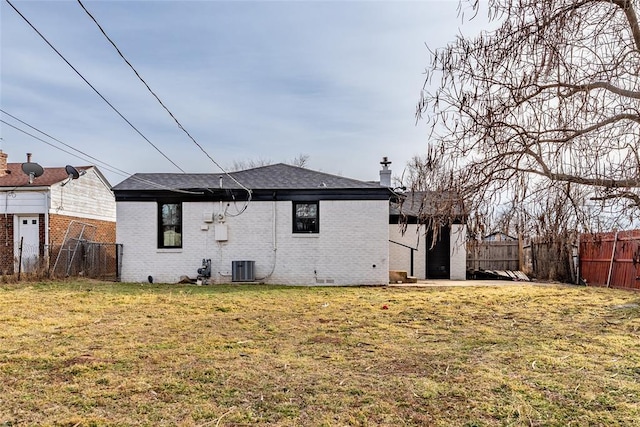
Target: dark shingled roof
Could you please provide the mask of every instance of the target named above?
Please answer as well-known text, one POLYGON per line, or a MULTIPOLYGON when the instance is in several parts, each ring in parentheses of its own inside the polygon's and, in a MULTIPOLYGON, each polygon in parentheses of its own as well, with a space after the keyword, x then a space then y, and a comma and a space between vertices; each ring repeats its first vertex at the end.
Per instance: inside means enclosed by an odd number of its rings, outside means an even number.
POLYGON ((417 191, 410 191, 401 195, 402 199, 402 203, 392 202, 390 208, 390 215, 403 215, 409 217, 415 217, 448 214, 452 213, 459 216, 464 215, 464 209, 463 202, 451 192, 417 191))
MULTIPOLYGON (((252 190, 293 190, 325 188, 330 189, 381 189, 380 185, 376 183, 366 182, 315 171, 281 163, 241 171, 233 172, 229 174, 243 185, 252 190)), ((239 185, 223 173, 202 173, 198 174, 166 173, 137 173, 118 184, 112 189, 116 191, 164 190, 169 189, 202 189, 206 188, 215 189, 220 188, 220 178, 222 178, 222 189, 241 189, 239 185)))

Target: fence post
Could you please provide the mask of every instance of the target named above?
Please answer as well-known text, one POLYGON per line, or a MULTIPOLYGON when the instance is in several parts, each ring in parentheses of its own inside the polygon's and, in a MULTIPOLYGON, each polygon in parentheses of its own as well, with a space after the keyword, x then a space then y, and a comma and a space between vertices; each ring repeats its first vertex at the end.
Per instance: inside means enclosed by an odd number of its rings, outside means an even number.
POLYGON ((615 253, 618 235, 618 230, 615 231, 613 246, 610 263, 609 268, 609 270, 607 280, 607 286, 605 287, 609 288, 612 275, 612 273, 614 262, 615 253))
POLYGON ((18 269, 18 281, 20 280, 21 274, 22 265, 23 245, 23 237, 21 237, 20 241, 19 250, 18 269))
POLYGON ((120 251, 120 247, 116 242, 115 245, 115 258, 116 278, 116 282, 120 282, 121 278, 120 263, 121 252, 120 251))
POLYGON ((518 270, 520 271, 524 271, 524 255, 523 238, 522 234, 519 230, 518 233, 518 270))
POLYGON ((581 270, 580 266, 581 246, 581 236, 582 235, 578 234, 577 243, 577 249, 573 259, 576 272, 576 279, 575 283, 576 285, 580 285, 580 280, 581 270))
POLYGON ((536 252, 537 248, 537 243, 534 243, 534 242, 533 238, 530 243, 531 251, 531 255, 532 271, 534 275, 536 275, 537 269, 537 256, 536 252))

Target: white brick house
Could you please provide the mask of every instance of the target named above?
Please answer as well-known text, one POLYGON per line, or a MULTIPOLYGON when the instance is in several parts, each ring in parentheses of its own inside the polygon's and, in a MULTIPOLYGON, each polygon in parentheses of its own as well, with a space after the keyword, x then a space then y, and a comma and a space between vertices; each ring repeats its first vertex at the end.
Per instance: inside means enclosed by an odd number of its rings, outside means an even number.
POLYGON ((158 282, 175 283, 183 276, 195 277, 204 260, 211 259, 211 283, 252 280, 265 283, 309 285, 380 285, 388 283, 389 259, 389 201, 394 195, 387 187, 282 164, 277 164, 233 173, 229 176, 218 174, 136 174, 114 187, 117 209, 117 242, 123 244, 122 280, 132 282, 152 280, 158 282), (247 200, 249 195, 237 182, 251 190, 251 201, 247 200))

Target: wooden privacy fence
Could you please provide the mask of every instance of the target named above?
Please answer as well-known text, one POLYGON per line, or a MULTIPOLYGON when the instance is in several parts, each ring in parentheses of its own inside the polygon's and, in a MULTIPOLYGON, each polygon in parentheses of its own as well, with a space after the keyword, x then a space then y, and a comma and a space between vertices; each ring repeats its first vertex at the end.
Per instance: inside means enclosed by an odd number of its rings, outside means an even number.
POLYGON ((519 270, 519 241, 469 241, 467 244, 467 271, 504 270, 519 270))
POLYGON ((522 270, 525 274, 530 275, 540 280, 556 280, 568 282, 575 282, 575 266, 573 262, 573 246, 565 244, 559 241, 551 241, 539 239, 535 239, 520 250, 518 241, 468 241, 467 246, 467 272, 473 275, 477 272, 503 270, 517 271, 522 270))
POLYGON ((562 240, 538 239, 533 239, 525 250, 525 256, 529 264, 528 269, 535 278, 539 280, 546 280, 559 281, 569 283, 575 283, 576 273, 576 265, 575 260, 577 253, 573 244, 562 240))
POLYGON ((553 241, 534 239, 523 248, 523 261, 519 260, 518 241, 471 241, 467 243, 467 272, 480 272, 490 270, 519 270, 521 265, 525 272, 540 280, 554 280, 577 284, 577 277, 588 285, 615 288, 640 290, 640 230, 588 234, 580 234, 578 246, 559 240, 553 241))
POLYGON ((640 230, 590 234, 581 234, 579 243, 580 259, 579 263, 580 275, 587 285, 640 290, 640 230))

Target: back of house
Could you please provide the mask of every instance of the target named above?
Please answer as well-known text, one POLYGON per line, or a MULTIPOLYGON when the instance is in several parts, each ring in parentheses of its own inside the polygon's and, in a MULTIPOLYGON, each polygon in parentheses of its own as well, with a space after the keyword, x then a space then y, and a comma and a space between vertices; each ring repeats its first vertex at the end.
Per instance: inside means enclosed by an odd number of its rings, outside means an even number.
POLYGON ((389 259, 389 200, 393 195, 391 189, 376 182, 365 182, 284 164, 275 164, 226 174, 198 174, 140 173, 132 176, 114 187, 117 207, 117 241, 123 245, 122 280, 133 282, 149 281, 175 283, 186 277, 206 283, 251 282, 298 285, 380 285, 388 283, 389 259))

